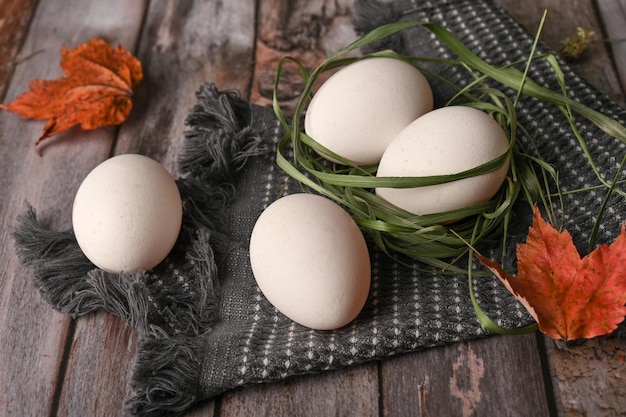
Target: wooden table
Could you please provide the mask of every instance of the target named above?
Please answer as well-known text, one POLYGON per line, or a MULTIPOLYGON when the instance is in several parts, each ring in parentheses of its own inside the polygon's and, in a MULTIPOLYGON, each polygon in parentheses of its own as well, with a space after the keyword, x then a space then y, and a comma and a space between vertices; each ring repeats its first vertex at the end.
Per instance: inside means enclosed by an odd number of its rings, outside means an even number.
MULTIPOLYGON (((276 58, 297 53, 311 66, 332 51, 356 38, 352 28, 352 0, 293 0, 166 1, 162 0, 0 0, 0 94, 6 103, 25 90, 30 79, 59 77, 58 59, 60 45, 74 46, 96 36, 124 45, 142 60, 146 76, 138 90, 131 118, 119 128, 106 128, 86 133, 73 129, 42 146, 43 157, 36 156, 32 149, 43 123, 22 120, 6 112, 0 112, 0 266, 0 416, 121 416, 139 337, 118 318, 101 312, 73 320, 50 309, 33 286, 29 272, 20 266, 12 243, 11 232, 17 215, 23 212, 28 200, 52 228, 60 230, 70 228, 72 199, 83 177, 98 163, 112 155, 133 152, 152 156, 174 173, 186 115, 195 101, 194 92, 200 84, 211 80, 223 89, 233 88, 257 104, 267 104, 272 91, 276 58)), ((494 337, 408 354, 339 371, 235 390, 193 409, 188 416, 483 416, 615 416, 626 412, 626 347, 610 337, 598 338, 564 352, 539 334, 523 336, 494 337)), ((544 8, 550 9, 543 40, 558 50, 561 39, 573 35, 578 25, 595 31, 598 39, 574 66, 592 83, 623 104, 626 80, 626 0, 497 0, 533 33, 544 8)), ((298 88, 285 87, 282 96, 287 103, 298 88)))

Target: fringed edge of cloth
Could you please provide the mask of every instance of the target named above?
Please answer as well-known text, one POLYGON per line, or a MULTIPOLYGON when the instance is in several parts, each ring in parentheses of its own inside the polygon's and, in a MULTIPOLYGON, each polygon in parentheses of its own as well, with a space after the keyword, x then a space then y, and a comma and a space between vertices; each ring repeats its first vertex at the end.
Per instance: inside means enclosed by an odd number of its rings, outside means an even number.
POLYGON ((176 181, 183 198, 183 224, 177 244, 166 260, 151 271, 113 274, 98 269, 83 254, 75 239, 73 231, 53 231, 40 222, 32 206, 27 204, 26 212, 19 217, 14 235, 17 252, 21 262, 33 269, 35 286, 47 302, 58 311, 76 317, 98 309, 103 309, 120 317, 142 335, 131 385, 134 394, 126 401, 128 414, 140 416, 177 415, 196 402, 203 353, 202 338, 198 336, 211 330, 218 320, 219 286, 218 263, 229 251, 228 224, 229 207, 235 195, 236 176, 249 158, 267 151, 262 139, 253 127, 251 106, 234 92, 221 92, 211 83, 200 87, 196 94, 197 103, 186 121, 185 144, 179 165, 182 177, 176 181), (175 268, 181 276, 193 278, 193 291, 186 290, 171 271, 175 268), (159 279, 163 285, 154 285, 159 279))
MULTIPOLYGON (((250 104, 240 98, 236 92, 220 92, 214 84, 205 84, 196 92, 197 102, 186 121, 188 129, 185 133, 186 143, 179 162, 181 173, 196 179, 196 190, 203 190, 207 185, 221 191, 209 193, 204 192, 205 199, 212 200, 216 194, 220 194, 226 203, 216 210, 223 215, 221 226, 227 228, 230 203, 236 194, 235 185, 238 172, 244 167, 249 158, 265 153, 267 149, 256 129, 252 126, 252 113, 250 104)), ((141 340, 136 367, 131 383, 133 395, 127 402, 127 409, 130 415, 146 417, 181 415, 192 405, 201 399, 199 380, 206 348, 203 337, 165 337, 141 340)), ((227 250, 229 245, 228 231, 224 230, 219 239, 224 238, 217 246, 227 250)), ((195 215, 202 217, 210 213, 206 209, 190 211, 195 215)), ((201 218, 195 221, 205 224, 206 220, 201 218)), ((217 275, 217 267, 214 261, 212 265, 217 275)), ((214 225, 212 230, 219 229, 221 225, 214 225)), ((219 296, 214 296, 212 300, 219 300, 219 296)), ((220 251, 220 257, 227 253, 220 251)))

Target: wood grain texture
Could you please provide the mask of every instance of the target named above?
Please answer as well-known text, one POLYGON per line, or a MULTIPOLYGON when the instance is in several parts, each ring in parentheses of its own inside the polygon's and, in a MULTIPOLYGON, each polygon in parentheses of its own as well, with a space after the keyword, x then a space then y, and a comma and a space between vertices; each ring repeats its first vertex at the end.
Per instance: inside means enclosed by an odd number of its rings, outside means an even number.
MULTIPOLYGON (((251 82, 254 58, 255 20, 255 0, 241 0, 224 2, 204 1, 150 1, 140 46, 136 54, 143 64, 145 78, 136 91, 135 108, 129 119, 120 127, 114 154, 137 153, 149 156, 161 162, 172 174, 176 175, 179 153, 184 139, 185 119, 196 102, 195 92, 203 83, 214 82, 223 90, 236 89, 243 97, 247 97, 251 82)), ((198 405, 189 416, 213 416, 215 402, 209 401, 198 405)))
MULTIPOLYGON (((354 0, 341 0, 337 1, 323 0, 297 0, 293 1, 283 0, 261 0, 259 5, 258 36, 256 47, 256 62, 254 78, 250 98, 252 102, 264 106, 271 106, 277 67, 279 60, 286 56, 296 57, 309 72, 318 66, 327 56, 356 39, 352 23, 352 9, 354 0)), ((293 64, 285 64, 277 96, 285 114, 290 114, 303 87, 299 70, 293 64)))
POLYGON ((12 72, 17 60, 17 54, 22 43, 28 26, 36 8, 37 0, 0 0, 0 97, 4 97, 4 92, 12 72))
POLYGON ((592 416, 615 417, 623 416, 626 411, 626 389, 624 385, 624 370, 626 366, 626 348, 623 343, 614 338, 608 337, 599 337, 585 342, 581 345, 565 349, 554 343, 548 343, 548 350, 553 368, 555 392, 560 416, 592 416))
POLYGON ((160 0, 150 2, 138 55, 144 67, 145 79, 137 88, 134 109, 126 123, 121 127, 115 150, 115 154, 130 153, 141 153, 162 162, 170 172, 176 173, 179 148, 183 141, 184 122, 191 109, 196 102, 195 93, 201 84, 214 81, 222 90, 235 89, 247 98, 253 70, 255 29, 255 0, 242 0, 223 2, 186 0, 178 2, 160 0))
POLYGON ((578 26, 595 32, 595 40, 578 60, 570 62, 575 71, 587 79, 593 85, 610 96, 613 100, 624 105, 624 95, 617 77, 613 68, 613 63, 608 53, 607 44, 602 41, 602 23, 596 11, 594 0, 534 0, 532 6, 527 2, 514 0, 494 0, 499 4, 531 33, 536 33, 542 14, 546 9, 548 13, 540 40, 557 52, 560 51, 564 40, 575 35, 578 26))
MULTIPOLYGON (((41 134, 42 122, 21 120, 15 115, 3 111, 0 115, 0 154, 4 160, 0 191, 3 197, 0 203, 2 243, 0 250, 0 261, 4 266, 0 283, 0 393, 0 415, 15 416, 43 416, 55 413, 59 400, 71 410, 77 403, 90 404, 82 408, 93 407, 95 399, 102 399, 101 406, 107 407, 116 401, 107 396, 108 387, 120 385, 118 376, 107 378, 101 373, 100 385, 91 383, 86 369, 75 368, 68 371, 63 368, 67 338, 73 334, 72 320, 55 312, 41 298, 32 284, 30 272, 19 265, 10 237, 16 217, 25 211, 27 200, 52 229, 62 230, 70 228, 73 196, 83 177, 97 164, 109 155, 115 131, 110 128, 89 132, 72 129, 49 141, 55 144, 42 147, 44 157, 37 157, 33 151, 34 140, 41 134), (107 391, 92 392, 91 396, 83 394, 90 389, 105 387, 107 391)), ((133 49, 143 17, 142 2, 117 0, 105 4, 99 1, 81 1, 68 8, 65 1, 45 1, 39 5, 19 54, 23 58, 16 66, 7 94, 7 101, 26 90, 29 81, 36 78, 50 79, 60 76, 59 53, 61 45, 73 46, 98 36, 133 49)), ((100 346, 93 338, 91 345, 81 345, 85 356, 96 355, 100 346)), ((104 333, 101 328, 88 326, 94 338, 104 333)), ((127 363, 133 356, 117 354, 113 357, 127 363)), ((69 355, 74 363, 82 357, 69 355)), ((92 358, 83 362, 93 364, 92 358)), ((79 328, 86 324, 79 320, 79 328)), ((81 348, 74 344, 76 353, 81 348)))
POLYGON ((399 356, 382 362, 381 378, 383 398, 383 416, 406 416, 435 417, 441 415, 441 410, 446 410, 446 414, 462 417, 479 416, 521 417, 544 416, 549 415, 548 401, 541 371, 541 361, 538 354, 535 335, 509 337, 497 337, 439 347, 413 354, 399 356))
POLYGON ((85 316, 76 322, 64 374, 56 412, 59 416, 94 416, 103 415, 103 409, 111 415, 123 415, 124 401, 130 394, 128 382, 131 378, 138 337, 136 333, 120 319, 105 312, 101 311, 85 316))
MULTIPOLYGON (((75 320, 70 348, 63 376, 56 406, 58 415, 76 416, 87 415, 98 415, 104 410, 113 415, 123 415, 124 401, 128 394, 128 384, 133 368, 137 337, 120 319, 103 313, 99 313, 75 320)), ((78 16, 75 31, 72 37, 71 44, 86 42, 92 37, 96 36, 104 38, 112 44, 121 44, 130 51, 135 51, 147 2, 143 1, 121 1, 114 5, 95 1, 86 5, 81 15, 78 16)), ((106 153, 97 152, 98 158, 89 169, 108 157, 116 132, 115 127, 104 130, 108 133, 106 153)), ((97 149, 87 142, 82 144, 85 148, 84 153, 89 154, 97 149)), ((80 180, 74 186, 80 185, 80 180)))
POLYGON ((606 40, 612 52, 612 56, 616 67, 617 72, 621 82, 622 90, 626 90, 626 0, 597 0, 597 4, 600 15, 605 28, 606 40))
MULTIPOLYGON (((546 338, 556 403, 559 415, 570 416, 618 416, 626 410, 623 401, 626 396, 626 386, 623 382, 623 362, 618 359, 626 354, 626 347, 618 344, 609 337, 604 337, 567 350, 560 350, 551 339, 546 338)), ((525 3, 507 0, 498 0, 513 16, 530 30, 537 25, 543 9, 548 9, 549 15, 542 38, 549 46, 558 51, 562 40, 574 34, 576 27, 580 26, 595 32, 598 40, 590 45, 588 49, 578 61, 571 63, 576 71, 594 85, 624 107, 624 92, 615 73, 608 53, 607 44, 601 41, 603 29, 593 1, 589 0, 539 0, 536 8, 529 8, 525 3)), ((615 9, 615 19, 620 20, 619 11, 624 15, 623 0, 598 0, 604 10, 615 9)), ((623 24, 619 30, 626 36, 623 24)))
POLYGON ((277 383, 247 387, 225 395, 221 402, 220 417, 264 417, 283 416, 296 417, 319 416, 379 416, 378 403, 378 378, 376 362, 344 369, 336 372, 331 371, 324 374, 296 377, 277 383))

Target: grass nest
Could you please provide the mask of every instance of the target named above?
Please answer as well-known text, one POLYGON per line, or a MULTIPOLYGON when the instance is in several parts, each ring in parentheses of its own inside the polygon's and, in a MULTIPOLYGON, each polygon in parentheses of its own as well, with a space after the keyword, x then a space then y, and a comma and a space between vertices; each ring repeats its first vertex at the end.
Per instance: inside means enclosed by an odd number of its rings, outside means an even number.
MULTIPOLYGON (((615 121, 567 96, 564 75, 554 55, 536 53, 539 36, 545 19, 544 15, 528 58, 505 66, 494 66, 482 60, 449 31, 440 25, 424 22, 401 22, 380 26, 346 47, 331 55, 310 73, 294 57, 285 57, 279 62, 274 92, 273 107, 285 133, 277 148, 276 163, 290 177, 298 181, 305 191, 318 193, 331 199, 345 208, 363 231, 368 234, 382 251, 399 260, 403 255, 440 271, 468 273, 472 269, 466 266, 456 267, 457 261, 468 256, 470 261, 477 246, 484 243, 501 244, 504 252, 514 205, 522 199, 532 206, 540 204, 554 224, 554 206, 563 204, 557 171, 542 159, 531 140, 524 145, 517 139, 520 135, 534 137, 518 122, 516 111, 520 97, 525 95, 558 107, 580 144, 602 185, 606 187, 605 203, 614 191, 621 168, 613 181, 604 180, 598 171, 574 122, 574 115, 582 116, 618 140, 626 142, 626 128, 615 121), (462 105, 475 107, 491 115, 507 133, 510 144, 508 153, 475 168, 455 174, 423 177, 376 177, 377 166, 357 166, 322 146, 302 130, 302 120, 317 81, 322 74, 350 64, 356 61, 375 57, 388 57, 409 62, 429 77, 433 77, 453 88, 456 93, 445 105, 462 105), (498 193, 488 202, 458 210, 426 215, 410 214, 379 197, 372 191, 378 187, 408 188, 434 185, 482 174, 498 169, 510 155, 511 161, 508 176, 498 193), (455 60, 403 55, 387 50, 356 57, 348 56, 350 52, 394 34, 417 26, 427 28, 457 56, 455 60), (278 103, 277 94, 283 66, 288 62, 298 65, 304 86, 292 116, 287 118, 278 103), (468 72, 473 81, 461 87, 424 68, 426 62, 457 66, 468 72), (539 59, 549 63, 560 86, 561 91, 552 91, 529 78, 528 69, 539 59), (331 163, 319 155, 327 155, 341 163, 331 163)), ((599 211, 592 241, 605 208, 604 203, 599 211)))

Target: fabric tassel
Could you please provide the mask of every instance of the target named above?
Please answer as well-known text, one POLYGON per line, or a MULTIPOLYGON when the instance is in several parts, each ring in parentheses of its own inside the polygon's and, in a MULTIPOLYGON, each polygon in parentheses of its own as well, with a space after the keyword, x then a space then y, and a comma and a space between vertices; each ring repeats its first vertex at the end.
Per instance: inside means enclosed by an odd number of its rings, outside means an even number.
POLYGON ((79 249, 72 232, 68 231, 60 232, 49 230, 38 222, 34 208, 28 204, 27 211, 18 218, 18 224, 14 236, 18 255, 23 263, 33 269, 35 277, 35 285, 45 300, 58 310, 75 317, 91 310, 88 306, 75 300, 75 295, 87 290, 89 286, 85 279, 86 275, 94 267, 79 249))
MULTIPOLYGON (((203 352, 203 338, 197 336, 210 331, 218 318, 219 288, 219 266, 231 248, 228 226, 229 207, 235 197, 235 186, 236 176, 250 157, 265 153, 267 149, 257 131, 251 127, 252 112, 249 103, 242 100, 233 92, 219 92, 212 83, 200 87, 197 93, 198 102, 186 122, 189 128, 185 133, 186 143, 179 165, 182 173, 190 176, 178 182, 181 193, 187 197, 184 210, 190 231, 195 231, 195 241, 185 252, 185 269, 181 275, 195 280, 195 302, 188 304, 188 309, 164 307, 163 312, 168 315, 174 331, 183 337, 170 338, 171 331, 164 337, 147 338, 141 341, 136 369, 131 383, 134 393, 127 404, 130 414, 144 416, 176 415, 181 414, 199 399, 195 393, 199 385, 199 365, 203 360, 197 356, 203 352)), ((163 291, 171 291, 171 297, 178 305, 190 294, 168 285, 161 286, 163 291)))
POLYGON ((177 243, 166 259, 152 271, 112 274, 99 269, 88 260, 81 250, 72 231, 52 231, 39 222, 34 209, 29 205, 25 214, 19 217, 14 236, 18 254, 22 262, 33 269, 35 285, 46 301, 59 311, 77 317, 100 308, 120 317, 143 336, 140 344, 135 374, 131 383, 136 393, 127 403, 129 412, 134 415, 150 416, 182 412, 198 399, 193 393, 198 385, 198 370, 201 335, 211 330, 219 318, 219 265, 230 250, 228 223, 229 207, 235 196, 235 176, 243 168, 248 158, 266 151, 260 138, 250 126, 252 112, 249 104, 232 93, 219 92, 214 85, 208 84, 198 89, 198 103, 186 122, 190 129, 185 133, 187 141, 181 162, 182 173, 189 177, 176 180, 183 200, 183 223, 177 243))
POLYGON ((251 110, 249 104, 238 97, 235 92, 219 92, 214 84, 207 84, 200 87, 196 95, 198 102, 194 107, 186 122, 190 129, 185 132, 186 146, 179 162, 182 173, 187 173, 205 181, 223 185, 233 182, 236 174, 250 157, 257 155, 266 151, 261 139, 251 127, 251 110))
POLYGON ((199 365, 203 360, 197 356, 203 351, 202 339, 198 338, 165 338, 159 339, 145 339, 140 342, 137 367, 131 386, 135 393, 134 397, 126 403, 128 414, 146 417, 156 417, 166 415, 171 417, 182 415, 194 403, 198 401, 197 389, 200 370, 199 365))

